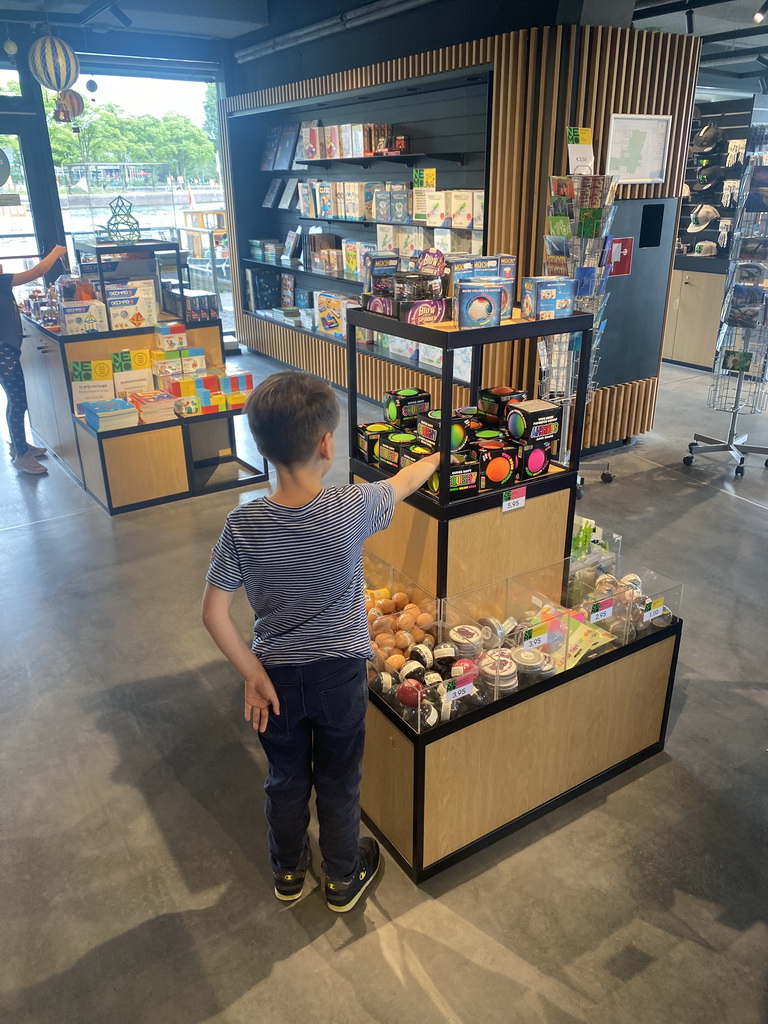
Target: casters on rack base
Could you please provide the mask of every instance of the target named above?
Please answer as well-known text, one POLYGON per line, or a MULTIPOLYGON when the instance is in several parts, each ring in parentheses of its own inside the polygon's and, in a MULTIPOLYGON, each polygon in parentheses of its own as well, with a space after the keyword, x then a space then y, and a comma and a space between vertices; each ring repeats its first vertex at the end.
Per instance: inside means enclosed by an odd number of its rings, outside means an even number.
POLYGON ((601 478, 602 482, 607 484, 611 483, 615 479, 615 475, 609 472, 610 466, 608 463, 605 471, 601 474, 601 478))
POLYGON ((690 442, 688 446, 688 450, 690 454, 693 454, 696 447, 698 447, 698 442, 693 441, 695 442, 690 442))
POLYGON ((580 483, 576 488, 576 496, 577 500, 583 499, 584 494, 584 488, 580 483))
POLYGON ((690 455, 683 457, 683 464, 687 466, 691 466, 694 462, 694 455, 690 455))
POLYGON ((745 469, 744 461, 743 459, 735 469, 735 477, 743 477, 745 469))

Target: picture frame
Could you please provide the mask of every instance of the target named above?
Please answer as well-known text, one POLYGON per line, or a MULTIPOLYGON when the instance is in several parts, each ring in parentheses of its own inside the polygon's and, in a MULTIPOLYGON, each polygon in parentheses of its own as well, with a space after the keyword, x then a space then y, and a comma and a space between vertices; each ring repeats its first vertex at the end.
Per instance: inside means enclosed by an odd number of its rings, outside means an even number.
POLYGON ((609 133, 606 166, 606 173, 618 175, 619 184, 663 184, 666 178, 667 162, 672 126, 672 115, 612 114, 609 133))

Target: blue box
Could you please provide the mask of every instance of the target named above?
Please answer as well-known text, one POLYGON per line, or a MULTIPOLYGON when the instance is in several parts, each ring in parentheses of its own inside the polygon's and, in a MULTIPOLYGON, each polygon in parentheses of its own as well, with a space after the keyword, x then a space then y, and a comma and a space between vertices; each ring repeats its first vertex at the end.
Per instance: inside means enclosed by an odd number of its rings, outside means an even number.
POLYGON ((497 284, 469 281, 458 281, 457 286, 458 292, 456 300, 457 319, 459 329, 469 329, 499 326, 501 319, 501 311, 503 303, 503 295, 501 286, 497 284))
POLYGON ((497 286, 501 288, 502 295, 501 319, 510 319, 513 315, 514 291, 514 281, 498 276, 489 276, 481 278, 475 277, 472 282, 497 286))
POLYGON ((548 320, 572 316, 576 283, 573 279, 561 277, 535 277, 522 279, 522 317, 527 320, 548 320))
POLYGON ((475 277, 499 277, 499 257, 495 255, 493 256, 476 256, 473 258, 474 262, 473 273, 475 277))

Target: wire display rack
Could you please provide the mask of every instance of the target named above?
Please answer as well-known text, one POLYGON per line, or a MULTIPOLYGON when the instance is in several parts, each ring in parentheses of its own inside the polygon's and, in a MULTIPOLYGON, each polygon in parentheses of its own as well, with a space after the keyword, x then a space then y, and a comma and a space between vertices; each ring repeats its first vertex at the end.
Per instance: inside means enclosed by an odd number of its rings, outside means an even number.
POLYGON ((730 415, 727 438, 716 438, 696 432, 683 462, 690 467, 701 454, 726 453, 737 462, 735 476, 744 476, 746 455, 768 455, 768 447, 748 443, 748 433, 739 433, 739 417, 763 413, 768 403, 768 235, 768 166, 762 164, 767 155, 752 156, 752 162, 742 180, 725 295, 708 398, 708 407, 730 415))

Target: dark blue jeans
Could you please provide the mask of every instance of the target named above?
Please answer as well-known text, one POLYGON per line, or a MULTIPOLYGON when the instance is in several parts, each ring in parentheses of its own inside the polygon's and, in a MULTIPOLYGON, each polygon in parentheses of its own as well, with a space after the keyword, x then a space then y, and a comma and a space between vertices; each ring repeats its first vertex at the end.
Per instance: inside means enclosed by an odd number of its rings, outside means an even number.
POLYGON ((357 658, 336 658, 295 666, 265 666, 279 696, 281 715, 270 714, 266 731, 259 736, 270 766, 265 786, 271 867, 276 872, 303 870, 308 862, 309 799, 314 785, 319 826, 319 839, 325 874, 334 881, 348 881, 357 869, 359 848, 359 791, 368 695, 365 661, 357 658))

